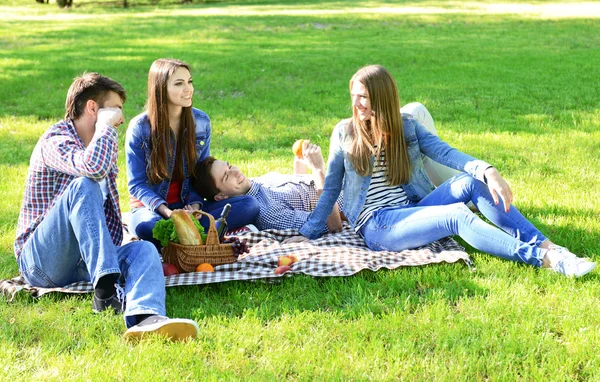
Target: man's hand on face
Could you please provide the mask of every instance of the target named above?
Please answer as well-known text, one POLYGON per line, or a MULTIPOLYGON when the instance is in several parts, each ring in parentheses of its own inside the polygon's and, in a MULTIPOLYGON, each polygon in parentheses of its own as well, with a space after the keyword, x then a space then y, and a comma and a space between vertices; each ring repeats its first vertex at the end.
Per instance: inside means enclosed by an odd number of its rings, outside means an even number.
POLYGON ((112 108, 99 108, 98 112, 96 124, 96 128, 107 125, 111 126, 115 128, 124 123, 124 117, 121 109, 114 107, 112 108))

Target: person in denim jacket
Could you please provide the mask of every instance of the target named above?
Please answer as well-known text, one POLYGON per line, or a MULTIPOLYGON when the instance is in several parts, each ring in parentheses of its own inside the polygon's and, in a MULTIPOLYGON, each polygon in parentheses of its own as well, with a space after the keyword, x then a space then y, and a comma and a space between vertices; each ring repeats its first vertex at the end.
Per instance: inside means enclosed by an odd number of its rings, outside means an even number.
MULTIPOLYGON (((216 217, 220 216, 221 211, 226 202, 206 202, 190 187, 190 178, 193 174, 195 162, 204 159, 210 155, 211 124, 208 115, 202 111, 192 107, 192 101, 194 89, 189 65, 179 60, 171 59, 157 59, 151 66, 148 79, 148 95, 146 111, 132 119, 127 130, 125 143, 128 185, 130 196, 131 215, 129 229, 131 233, 144 240, 160 245, 152 236, 152 230, 159 219, 169 219, 174 209, 183 209, 190 211, 202 209, 216 217)), ((228 218, 228 224, 231 229, 248 224, 258 212, 258 203, 251 197, 240 197, 227 202, 233 206, 228 218)), ((200 223, 207 228, 208 220, 203 218, 200 223)))
POLYGON ((448 236, 457 235, 478 250, 510 260, 553 269, 557 272, 570 276, 582 276, 595 268, 595 263, 580 258, 549 240, 511 205, 512 193, 510 186, 491 165, 454 149, 429 131, 411 115, 401 114, 397 86, 391 74, 381 66, 373 65, 361 68, 350 81, 353 117, 340 122, 334 130, 331 139, 327 173, 323 192, 315 209, 299 231, 304 237, 291 238, 287 242, 302 241, 319 237, 324 223, 342 189, 344 194, 344 213, 357 233, 361 235, 370 249, 400 251, 421 246, 448 236), (425 157, 461 172, 435 188, 425 170, 423 163, 425 157), (491 225, 482 220, 466 206, 471 201, 483 215, 496 226, 491 225))

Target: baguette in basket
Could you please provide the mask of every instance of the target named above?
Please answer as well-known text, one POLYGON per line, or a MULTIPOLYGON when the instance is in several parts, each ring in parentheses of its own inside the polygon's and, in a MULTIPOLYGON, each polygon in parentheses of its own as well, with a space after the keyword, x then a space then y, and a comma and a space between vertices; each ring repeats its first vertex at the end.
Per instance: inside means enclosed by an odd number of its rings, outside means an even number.
POLYGON ((177 235, 179 239, 179 243, 183 245, 203 245, 202 239, 198 230, 187 212, 183 210, 174 210, 171 216, 177 235))
MULTIPOLYGON (((184 245, 182 237, 177 227, 177 218, 174 211, 171 217, 173 221, 180 243, 169 242, 162 250, 162 254, 164 262, 173 264, 178 268, 180 272, 194 272, 199 264, 206 263, 216 266, 235 262, 237 258, 235 251, 231 243, 225 244, 220 243, 215 225, 215 220, 211 215, 202 211, 194 211, 193 215, 196 219, 204 216, 209 219, 209 228, 204 245, 184 245)), ((181 211, 182 212, 187 215, 187 212, 181 211)))

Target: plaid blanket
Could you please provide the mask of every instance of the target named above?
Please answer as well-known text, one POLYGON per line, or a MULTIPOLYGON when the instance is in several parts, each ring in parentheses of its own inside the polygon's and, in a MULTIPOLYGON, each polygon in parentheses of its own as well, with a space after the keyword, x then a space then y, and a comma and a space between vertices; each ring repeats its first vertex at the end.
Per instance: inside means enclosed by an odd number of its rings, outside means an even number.
MULTIPOLYGON (((235 263, 216 266, 213 273, 186 273, 165 277, 167 287, 186 285, 204 284, 238 280, 273 279, 296 274, 304 274, 318 277, 349 276, 365 269, 376 271, 382 268, 393 269, 403 266, 414 266, 444 262, 453 263, 461 259, 470 265, 470 259, 464 248, 451 238, 446 238, 417 249, 399 252, 377 251, 369 250, 363 240, 346 224, 341 232, 333 234, 327 234, 317 240, 301 243, 281 244, 284 239, 298 234, 298 230, 269 230, 247 233, 242 236, 247 240, 250 251, 239 258, 235 263), (291 270, 282 275, 274 275, 279 256, 294 254, 300 260, 291 266, 291 270)), ((94 291, 90 282, 82 282, 71 284, 61 288, 39 288, 28 285, 21 276, 12 279, 0 281, 0 290, 12 299, 16 293, 25 290, 36 298, 50 292, 77 293, 88 293, 94 291)))

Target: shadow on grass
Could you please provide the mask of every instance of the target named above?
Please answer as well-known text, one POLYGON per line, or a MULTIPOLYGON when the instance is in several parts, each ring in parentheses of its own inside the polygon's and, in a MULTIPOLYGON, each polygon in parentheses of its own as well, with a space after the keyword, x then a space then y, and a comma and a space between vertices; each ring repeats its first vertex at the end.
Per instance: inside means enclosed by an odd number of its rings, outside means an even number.
MULTIPOLYGON (((355 321, 367 317, 375 319, 397 314, 412 315, 433 304, 444 304, 451 312, 461 313, 465 301, 472 299, 486 299, 490 291, 479 279, 489 277, 479 272, 472 273, 462 262, 454 264, 438 264, 415 267, 403 267, 393 270, 384 269, 376 272, 366 270, 350 277, 312 277, 304 275, 295 275, 275 280, 239 281, 202 285, 173 287, 167 288, 167 315, 174 317, 188 317, 200 321, 205 319, 222 318, 229 320, 239 319, 250 315, 267 325, 271 321, 294 317, 305 312, 319 312, 343 321, 355 321)), ((91 311, 91 295, 73 295, 54 293, 35 299, 21 291, 9 306, 19 309, 41 303, 48 304, 63 305, 91 311)), ((527 265, 507 262, 512 269, 500 271, 501 277, 508 277, 507 283, 517 282, 530 284, 537 294, 551 293, 553 282, 542 275, 531 277, 523 274, 530 272, 543 272, 527 265)), ((576 281, 578 285, 600 282, 600 275, 593 273, 576 281)), ((7 265, 2 261, 2 269, 7 265)))
MULTIPOLYGON (((261 280, 251 282, 241 281, 193 286, 167 287, 167 309, 170 316, 190 317, 192 312, 196 319, 210 317, 242 317, 250 310, 255 311, 258 318, 265 321, 277 319, 283 315, 292 315, 304 311, 317 311, 330 313, 345 320, 354 320, 366 315, 378 317, 397 312, 415 313, 421 306, 442 300, 454 309, 462 298, 485 297, 487 290, 473 282, 466 267, 445 265, 402 268, 395 270, 363 271, 356 275, 348 277, 323 277, 315 278, 303 275, 294 275, 274 282, 261 280)), ((12 304, 19 306, 25 306, 37 303, 43 299, 49 299, 55 302, 74 300, 91 306, 91 295, 77 295, 54 293, 48 294, 36 299, 25 292, 18 292, 12 304)))
POLYGON ((250 310, 254 316, 265 322, 279 318, 284 315, 292 316, 305 311, 317 311, 332 315, 344 320, 354 320, 366 316, 378 317, 401 312, 412 314, 423 305, 441 300, 453 307, 460 299, 486 295, 486 289, 479 286, 467 277, 456 277, 456 268, 446 273, 448 265, 436 265, 410 269, 402 268, 391 271, 381 270, 377 272, 365 271, 350 277, 315 278, 303 275, 296 275, 273 282, 241 282, 207 285, 168 290, 169 309, 176 315, 189 315, 191 310, 197 319, 208 317, 242 317, 250 310))
MULTIPOLYGON (((556 244, 567 247, 572 252, 581 257, 585 257, 597 262, 600 261, 598 257, 598 244, 600 241, 600 234, 595 231, 577 228, 570 225, 551 225, 544 223, 542 219, 548 219, 552 217, 564 217, 577 216, 579 221, 583 221, 587 220, 594 221, 598 214, 594 210, 582 208, 570 208, 556 205, 545 209, 529 207, 524 209, 518 209, 544 236, 556 244)), ((454 238, 466 249, 468 253, 472 253, 476 251, 467 243, 456 235, 454 238)), ((582 279, 587 281, 591 277, 595 279, 596 274, 588 276, 582 279)), ((489 223, 489 221, 479 214, 485 221, 489 223)))
POLYGON ((555 205, 546 209, 529 207, 522 211, 523 215, 550 240, 559 245, 569 247, 569 250, 580 256, 588 257, 600 262, 600 258, 596 258, 599 249, 598 244, 600 241, 600 233, 596 231, 577 228, 570 225, 550 225, 542 222, 540 218, 547 217, 566 217, 577 216, 578 221, 596 221, 598 216, 598 212, 591 209, 581 208, 572 208, 555 205))
MULTIPOLYGON (((594 81, 591 63, 600 60, 600 52, 591 49, 592 42, 581 30, 593 31, 600 27, 588 20, 544 21, 482 16, 478 19, 458 15, 438 17, 426 22, 418 16, 380 16, 375 23, 370 17, 271 16, 237 17, 217 16, 153 17, 133 17, 124 25, 121 18, 75 21, 67 27, 40 32, 41 24, 19 33, 18 42, 4 44, 17 62, 6 69, 0 115, 30 115, 34 107, 43 119, 61 116, 66 90, 75 75, 85 70, 97 70, 122 82, 131 95, 125 111, 132 116, 140 112, 144 102, 147 71, 152 61, 161 56, 179 57, 191 63, 199 90, 206 102, 195 103, 210 114, 226 112, 228 117, 242 120, 249 114, 264 115, 269 122, 293 126, 297 112, 307 111, 321 115, 345 116, 348 108, 347 83, 353 72, 368 61, 383 63, 398 79, 402 99, 406 102, 425 99, 434 107, 439 121, 464 121, 470 132, 497 131, 526 132, 538 134, 554 133, 553 124, 572 124, 572 120, 597 109, 598 89, 578 85, 594 81), (243 97, 218 99, 212 95, 244 93, 243 97), (100 37, 97 32, 100 26, 105 31, 100 37)), ((591 131, 592 127, 576 125, 569 129, 591 131)), ((7 21, 8 27, 19 22, 7 21)))

